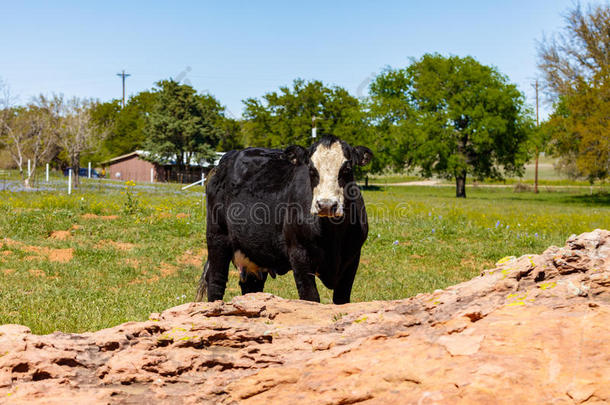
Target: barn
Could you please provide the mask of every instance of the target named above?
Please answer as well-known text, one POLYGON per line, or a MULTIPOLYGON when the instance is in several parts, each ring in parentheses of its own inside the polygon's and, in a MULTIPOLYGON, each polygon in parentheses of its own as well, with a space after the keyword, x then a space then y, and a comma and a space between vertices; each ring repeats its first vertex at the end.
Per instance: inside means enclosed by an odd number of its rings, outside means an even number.
POLYGON ((152 162, 145 159, 151 153, 141 150, 136 151, 110 159, 102 163, 107 178, 124 181, 145 182, 172 182, 189 183, 201 179, 202 174, 206 173, 217 164, 224 153, 222 152, 216 152, 216 158, 213 164, 207 163, 200 164, 194 161, 182 171, 178 170, 178 166, 174 162, 160 163, 152 162))

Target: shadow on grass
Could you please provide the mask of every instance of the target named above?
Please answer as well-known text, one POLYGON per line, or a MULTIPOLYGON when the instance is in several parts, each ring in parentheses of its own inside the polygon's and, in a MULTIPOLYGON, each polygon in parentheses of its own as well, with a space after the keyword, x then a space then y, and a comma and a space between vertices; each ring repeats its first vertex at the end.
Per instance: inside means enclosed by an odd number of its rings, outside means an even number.
POLYGON ((359 188, 361 188, 361 190, 372 191, 379 191, 383 188, 380 186, 375 185, 371 185, 367 186, 363 185, 359 188))
POLYGON ((610 193, 604 192, 606 193, 599 193, 565 196, 562 201, 569 203, 576 203, 584 205, 593 206, 610 206, 610 193))

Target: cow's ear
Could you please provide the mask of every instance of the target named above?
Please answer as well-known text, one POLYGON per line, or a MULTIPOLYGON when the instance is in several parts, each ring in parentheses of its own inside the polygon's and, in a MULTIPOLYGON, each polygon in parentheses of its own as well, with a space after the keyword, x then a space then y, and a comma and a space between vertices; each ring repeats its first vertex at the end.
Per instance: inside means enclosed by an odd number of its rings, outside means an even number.
POLYGON ((292 163, 292 164, 297 165, 307 163, 308 159, 308 154, 306 149, 300 146, 296 145, 291 145, 284 150, 284 157, 292 163))
POLYGON ((371 161, 373 156, 373 152, 368 148, 364 146, 356 146, 354 148, 356 156, 356 161, 358 165, 362 166, 366 165, 371 161))

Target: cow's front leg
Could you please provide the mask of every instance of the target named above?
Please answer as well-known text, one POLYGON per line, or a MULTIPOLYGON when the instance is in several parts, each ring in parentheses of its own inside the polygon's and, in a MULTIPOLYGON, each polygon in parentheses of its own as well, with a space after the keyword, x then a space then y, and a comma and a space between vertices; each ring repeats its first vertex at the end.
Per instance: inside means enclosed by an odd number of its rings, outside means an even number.
POLYGON ((299 296, 300 299, 309 301, 320 302, 320 299, 316 284, 314 275, 305 271, 300 271, 294 268, 293 272, 299 296))
POLYGON ((315 274, 317 267, 317 265, 314 260, 314 256, 306 249, 302 246, 297 245, 292 247, 289 251, 289 257, 299 296, 299 299, 311 301, 320 302, 320 299, 315 280, 315 274))
POLYGON ((359 253, 353 257, 343 270, 342 276, 338 281, 334 289, 333 294, 333 303, 338 305, 345 304, 350 302, 351 292, 357 270, 359 265, 360 253, 359 253))

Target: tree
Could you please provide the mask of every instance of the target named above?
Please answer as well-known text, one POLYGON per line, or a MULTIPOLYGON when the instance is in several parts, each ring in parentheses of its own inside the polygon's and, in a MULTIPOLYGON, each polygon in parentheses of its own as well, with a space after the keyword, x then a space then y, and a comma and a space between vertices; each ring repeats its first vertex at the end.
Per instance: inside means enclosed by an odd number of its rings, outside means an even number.
POLYGON ((221 134, 220 141, 217 148, 220 151, 228 151, 243 148, 245 144, 242 135, 242 123, 238 120, 230 118, 223 118, 221 125, 221 134))
POLYGON ((174 161, 181 172, 193 159, 199 162, 212 159, 216 147, 222 134, 221 125, 224 118, 224 109, 212 95, 198 95, 191 86, 179 83, 171 79, 157 82, 155 91, 156 102, 152 111, 148 117, 147 124, 148 136, 143 145, 151 153, 150 160, 174 161))
POLYGON ((312 143, 312 126, 315 125, 318 137, 324 134, 332 134, 352 144, 366 143, 368 136, 367 117, 359 100, 351 95, 344 89, 338 86, 330 87, 326 86, 320 81, 311 81, 307 82, 301 79, 293 81, 292 88, 280 87, 279 91, 265 94, 262 99, 250 98, 244 101, 245 107, 243 129, 245 141, 248 145, 266 147, 282 147, 292 144, 307 146, 312 143))
POLYGON ((132 152, 138 149, 142 149, 147 135, 148 115, 153 111, 156 101, 156 94, 149 91, 143 91, 129 98, 124 108, 121 108, 121 100, 114 100, 94 105, 91 112, 93 122, 95 126, 107 129, 107 135, 96 153, 90 157, 91 161, 98 162, 132 152))
POLYGON ((478 179, 489 178, 500 178, 509 173, 521 174, 527 157, 527 140, 533 126, 529 111, 524 107, 524 97, 508 79, 493 68, 481 64, 471 57, 444 57, 438 54, 427 54, 404 69, 387 69, 375 79, 371 86, 371 100, 378 125, 392 137, 391 141, 396 145, 394 160, 418 168, 424 176, 428 177, 434 174, 456 180, 456 197, 466 197, 465 185, 467 176, 471 175, 478 179))
POLYGON ((572 177, 586 177, 592 182, 596 179, 605 179, 610 173, 610 74, 610 5, 589 6, 585 13, 579 5, 568 11, 565 18, 566 24, 561 31, 539 44, 539 66, 544 78, 544 82, 549 98, 554 104, 554 110, 549 119, 547 127, 551 134, 551 142, 556 154, 560 157, 559 166, 572 177))
POLYGON ((559 167, 572 177, 586 177, 591 183, 598 179, 607 178, 610 174, 610 81, 606 81, 598 86, 591 86, 583 84, 581 88, 568 95, 561 97, 545 126, 551 134, 551 141, 555 154, 560 157, 559 167))
POLYGON ((549 38, 544 38, 542 42, 538 44, 539 68, 543 75, 545 87, 552 101, 557 101, 557 97, 579 91, 578 87, 584 83, 600 83, 608 79, 610 63, 610 5, 600 4, 596 6, 589 6, 585 14, 579 4, 565 14, 565 25, 562 30, 549 38))
POLYGON ((75 188, 79 186, 79 172, 81 157, 85 152, 90 152, 98 148, 105 137, 106 133, 94 124, 91 113, 96 103, 91 100, 74 98, 66 102, 62 100, 60 109, 62 113, 60 120, 58 142, 66 154, 73 173, 73 184, 75 188))
POLYGON ((0 111, 0 145, 4 146, 18 168, 26 188, 30 188, 39 163, 46 163, 51 159, 53 151, 56 145, 56 133, 55 129, 56 113, 54 99, 50 99, 41 95, 25 107, 11 107, 10 93, 6 92, 2 103, 4 108, 0 111), (26 171, 24 167, 27 161, 30 170, 26 171))

